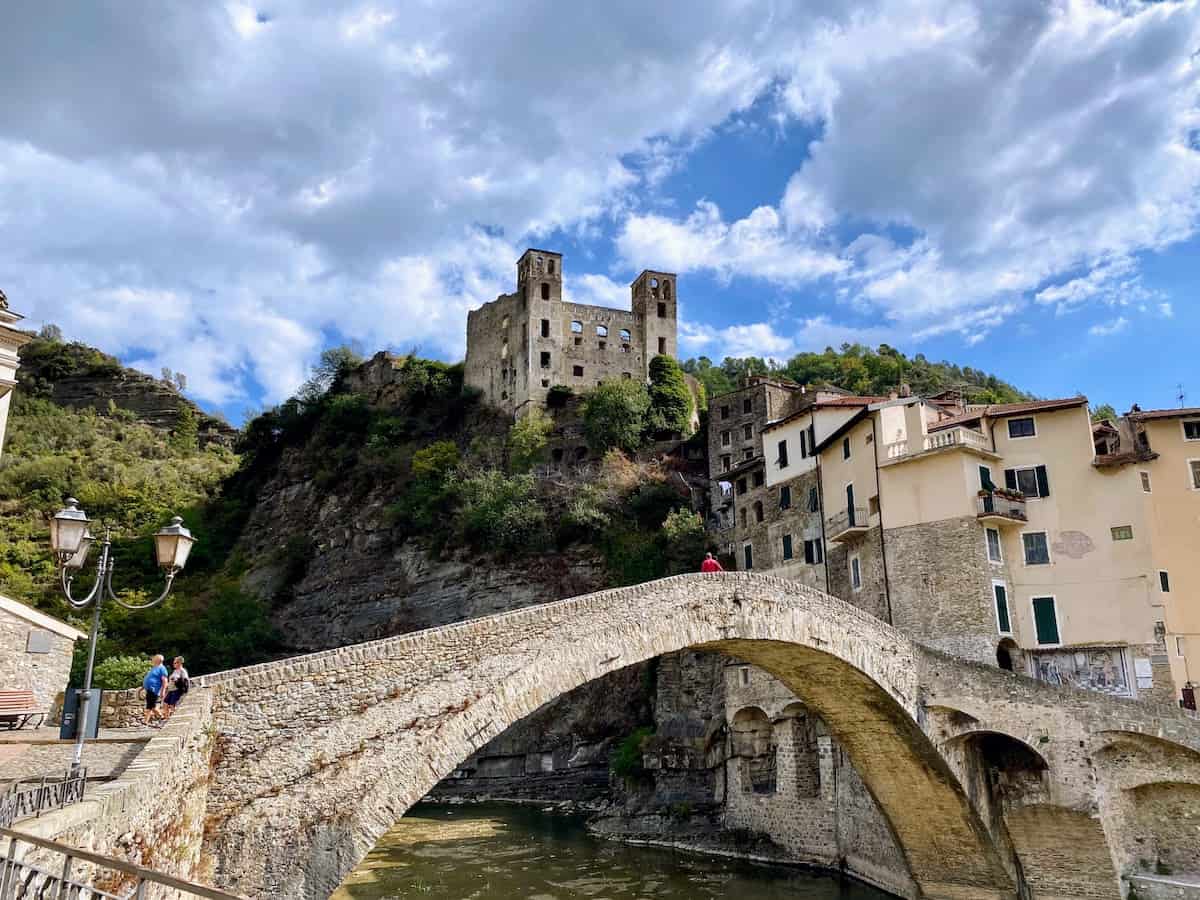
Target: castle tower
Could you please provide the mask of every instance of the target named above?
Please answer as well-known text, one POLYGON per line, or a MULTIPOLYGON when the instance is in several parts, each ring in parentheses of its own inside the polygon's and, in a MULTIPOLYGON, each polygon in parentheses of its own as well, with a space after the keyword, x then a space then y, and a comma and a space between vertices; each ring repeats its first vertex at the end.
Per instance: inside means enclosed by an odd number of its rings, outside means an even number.
POLYGON ((562 294, 563 277, 561 253, 532 248, 525 251, 517 262, 518 294, 527 313, 523 326, 530 350, 526 362, 528 369, 526 389, 514 406, 514 411, 521 415, 524 406, 544 404, 550 387, 562 383, 563 357, 562 333, 564 328, 562 294))
POLYGON ((23 317, 10 310, 6 296, 0 290, 0 453, 2 455, 11 398, 11 393, 17 382, 16 375, 19 364, 19 349, 31 340, 31 336, 19 330, 15 327, 23 317))
POLYGON ((666 355, 677 358, 677 279, 675 274, 645 269, 631 285, 633 312, 638 323, 643 345, 643 357, 648 375, 649 362, 657 355, 666 355))

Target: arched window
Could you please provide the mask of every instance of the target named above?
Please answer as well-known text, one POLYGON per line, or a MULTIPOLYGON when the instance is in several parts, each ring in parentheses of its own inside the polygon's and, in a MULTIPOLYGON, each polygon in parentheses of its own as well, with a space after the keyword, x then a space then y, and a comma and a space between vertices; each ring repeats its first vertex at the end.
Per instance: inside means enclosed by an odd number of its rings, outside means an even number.
POLYGON ((550 300, 550 288, 549 283, 543 282, 540 289, 541 299, 546 300, 550 300))
POLYGON ((630 330, 626 329, 621 329, 620 334, 621 341, 626 343, 630 342, 632 337, 630 330))
POLYGON ((576 334, 581 334, 583 331, 583 322, 575 320, 571 322, 571 331, 576 334))
POLYGON ((596 326, 596 333, 598 337, 606 338, 608 335, 608 329, 606 325, 601 324, 596 326))
POLYGON ((551 259, 547 259, 547 274, 555 274, 555 260, 551 259))
POLYGON ((670 282, 665 279, 662 283, 662 294, 664 298, 669 298, 671 289, 670 288, 670 282))
POLYGON ((754 505, 755 522, 760 523, 764 521, 764 509, 762 501, 756 501, 754 505))
POLYGON ((510 325, 510 317, 507 315, 505 315, 502 320, 501 327, 503 330, 507 330, 510 325))
POLYGON ((738 711, 730 724, 730 732, 733 754, 739 769, 738 773, 741 789, 744 793, 764 794, 775 794, 777 785, 776 750, 772 723, 763 710, 756 707, 747 707, 738 711))

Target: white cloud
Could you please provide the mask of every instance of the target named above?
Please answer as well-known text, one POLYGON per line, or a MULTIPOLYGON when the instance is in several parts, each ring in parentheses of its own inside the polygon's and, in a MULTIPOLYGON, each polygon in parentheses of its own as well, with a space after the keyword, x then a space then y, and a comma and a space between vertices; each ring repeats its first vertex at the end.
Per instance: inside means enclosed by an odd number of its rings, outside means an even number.
POLYGON ((783 362, 801 352, 821 352, 828 347, 838 348, 844 344, 858 343, 873 346, 895 340, 895 333, 885 328, 860 328, 835 323, 825 316, 816 316, 791 323, 781 322, 763 322, 735 325, 719 328, 686 320, 680 321, 680 343, 685 355, 706 355, 712 358, 757 356, 783 362))
POLYGON ((1130 324, 1128 318, 1121 316, 1112 320, 1094 325, 1089 329, 1089 333, 1094 336, 1101 337, 1105 337, 1115 335, 1127 330, 1130 324))

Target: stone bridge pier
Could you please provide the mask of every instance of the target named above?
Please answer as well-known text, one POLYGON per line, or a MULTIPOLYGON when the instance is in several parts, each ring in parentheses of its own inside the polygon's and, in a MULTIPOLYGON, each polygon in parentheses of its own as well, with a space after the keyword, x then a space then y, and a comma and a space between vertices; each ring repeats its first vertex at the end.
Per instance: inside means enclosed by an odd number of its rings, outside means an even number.
POLYGON ((1144 864, 1151 848, 1157 859, 1183 860, 1195 847, 1172 836, 1165 823, 1183 800, 1200 797, 1200 725, 1171 710, 1156 711, 1093 694, 1050 686, 934 653, 849 604, 792 581, 743 573, 682 576, 521 610, 433 630, 206 677, 216 730, 203 850, 213 884, 253 897, 325 897, 408 809, 465 759, 516 722, 565 692, 626 666, 688 648, 724 652, 770 672, 817 714, 848 754, 903 854, 909 896, 949 900, 1120 898, 1121 876, 1144 864))

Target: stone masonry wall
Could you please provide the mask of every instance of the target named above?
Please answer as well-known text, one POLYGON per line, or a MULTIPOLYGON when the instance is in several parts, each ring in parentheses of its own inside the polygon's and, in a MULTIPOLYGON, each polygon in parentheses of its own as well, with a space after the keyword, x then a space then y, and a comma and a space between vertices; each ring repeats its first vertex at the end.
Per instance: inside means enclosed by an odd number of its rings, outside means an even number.
POLYGON ((891 616, 885 586, 885 566, 881 543, 882 528, 874 527, 860 536, 841 542, 827 542, 827 564, 829 591, 832 595, 863 610, 885 622, 889 622, 891 616), (861 588, 856 590, 852 587, 850 563, 852 558, 858 558, 861 572, 861 588))
MULTIPOLYGON (((193 688, 164 728, 155 734, 117 780, 90 787, 82 803, 16 824, 21 831, 189 880, 206 881, 201 863, 201 843, 213 753, 212 690, 193 688)), ((179 895, 173 891, 151 889, 146 896, 152 900, 172 900, 179 895)), ((100 883, 96 886, 111 889, 120 885, 100 883)), ((28 857, 35 862, 40 858, 33 854, 28 857)))
POLYGON ((0 690, 32 690, 40 709, 48 713, 54 705, 56 698, 66 687, 71 667, 73 641, 56 633, 41 629, 29 621, 0 609, 0 690), (49 653, 28 653, 30 637, 32 632, 39 632, 48 641, 49 653))

